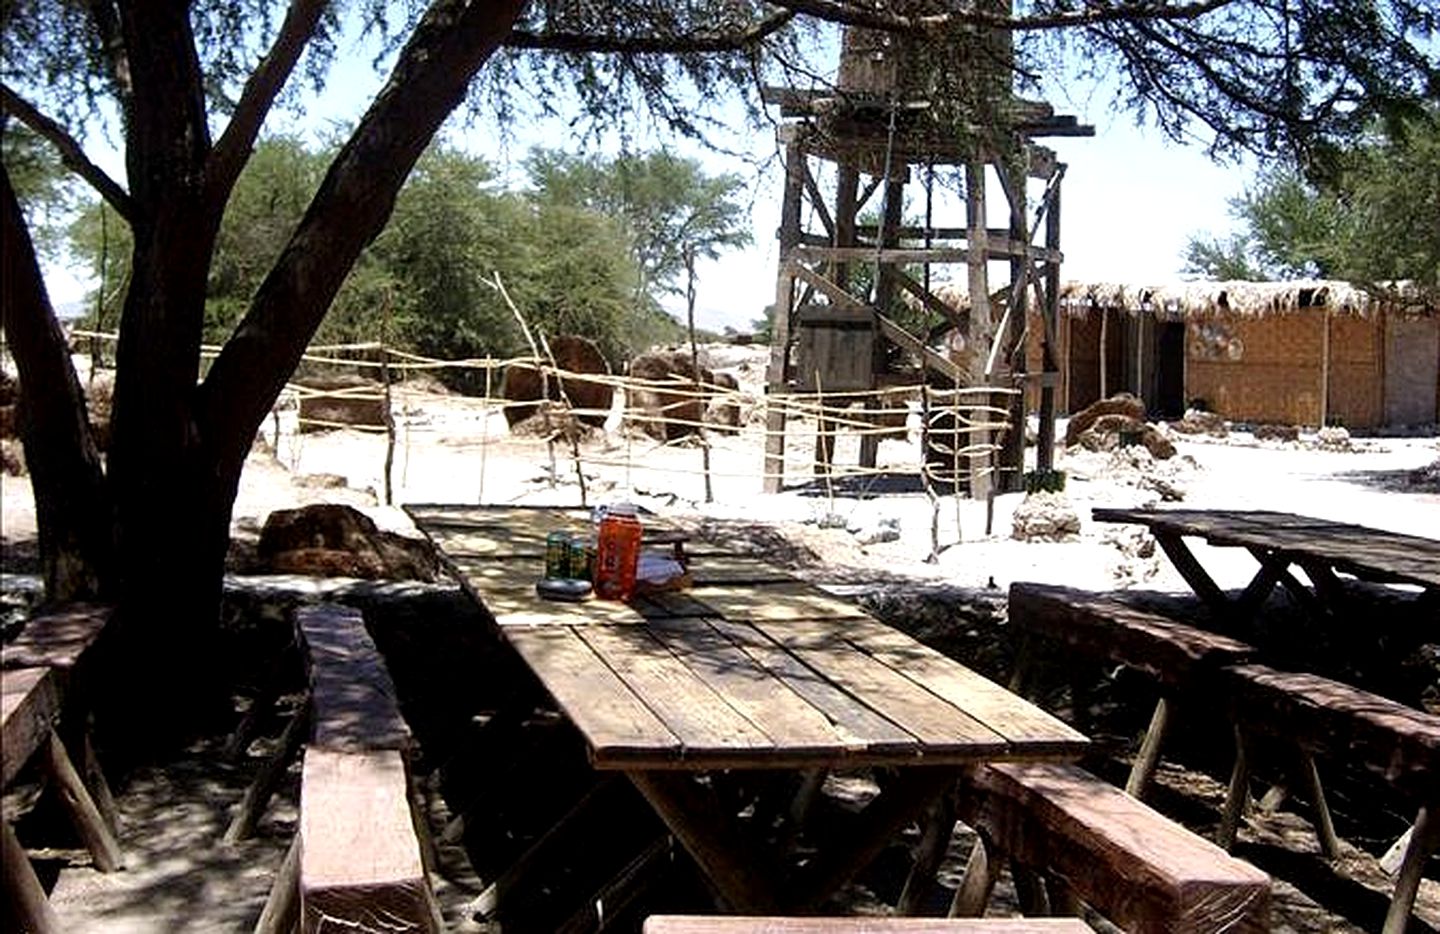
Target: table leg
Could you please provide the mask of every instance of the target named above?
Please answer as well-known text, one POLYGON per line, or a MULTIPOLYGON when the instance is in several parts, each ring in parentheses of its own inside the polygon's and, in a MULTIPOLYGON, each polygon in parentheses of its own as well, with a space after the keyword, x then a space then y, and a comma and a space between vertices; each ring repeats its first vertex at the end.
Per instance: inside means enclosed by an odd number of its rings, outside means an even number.
POLYGON ((1197 595, 1217 613, 1221 612, 1229 608, 1230 602, 1225 593, 1199 563, 1183 540, 1182 536, 1171 532, 1155 531, 1155 537, 1175 567, 1197 595))
POLYGON ((1288 559, 1261 548, 1251 547, 1250 552, 1262 565, 1237 602, 1236 609, 1244 618, 1248 618, 1258 612, 1275 588, 1288 564, 1288 559))
POLYGON ((790 889, 796 894, 786 900, 789 908, 803 911, 812 908, 847 882, 859 871, 870 864, 906 823, 915 819, 927 809, 937 796, 953 788, 960 772, 952 767, 909 767, 900 769, 896 776, 858 816, 856 828, 841 846, 830 847, 818 854, 807 869, 804 879, 790 889))
POLYGON ((1403 934, 1407 926, 1427 858, 1440 844, 1440 822, 1437 818, 1435 805, 1420 808, 1396 883, 1391 905, 1382 928, 1382 934, 1403 934))
POLYGON ((718 812, 711 797, 698 786, 693 775, 686 773, 636 770, 625 773, 699 866, 729 910, 744 914, 773 914, 779 907, 778 885, 782 874, 760 857, 737 830, 735 823, 718 812))

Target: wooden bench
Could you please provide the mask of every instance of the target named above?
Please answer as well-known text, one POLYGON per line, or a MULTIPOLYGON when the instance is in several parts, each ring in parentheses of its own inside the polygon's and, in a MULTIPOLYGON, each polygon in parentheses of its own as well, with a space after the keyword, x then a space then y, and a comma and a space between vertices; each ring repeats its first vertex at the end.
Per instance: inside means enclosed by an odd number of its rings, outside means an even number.
POLYGON ((1419 804, 1419 812, 1397 878, 1395 891, 1383 931, 1387 934, 1403 932, 1412 908, 1424 862, 1440 843, 1440 723, 1439 717, 1318 675, 1280 671, 1258 663, 1230 666, 1217 673, 1218 688, 1237 727, 1238 749, 1220 831, 1221 846, 1232 846, 1246 798, 1249 768, 1245 740, 1256 735, 1298 743, 1308 770, 1317 812, 1317 829, 1327 850, 1334 848, 1334 837, 1314 761, 1316 757, 1363 766, 1419 804))
POLYGON ((0 669, 47 668, 52 670, 62 702, 58 727, 59 734, 112 835, 117 832, 118 822, 112 795, 91 743, 90 722, 93 711, 88 696, 86 671, 95 648, 113 617, 115 608, 107 605, 78 603, 62 607, 32 618, 14 640, 0 649, 0 669))
POLYGON ((957 814, 982 837, 956 897, 953 914, 972 915, 982 913, 995 877, 990 848, 1046 878, 1053 906, 1074 910, 1077 897, 1130 932, 1259 932, 1267 930, 1270 877, 1075 765, 1001 764, 978 767, 957 795, 957 814))
MULTIPOLYGON (((119 847, 55 732, 62 702, 55 670, 42 667, 0 671, 0 785, 7 786, 34 755, 44 752, 43 768, 54 784, 98 870, 108 872, 121 868, 122 860, 119 847)), ((0 833, 3 837, 3 866, 7 900, 13 904, 23 929, 45 934, 62 930, 23 848, 7 821, 0 820, 0 833)))
POLYGON ((1016 919, 951 919, 872 917, 776 917, 680 916, 650 916, 645 921, 642 934, 1090 934, 1091 930, 1084 922, 1072 918, 1016 919))
POLYGON ((1159 684, 1161 693, 1126 785, 1126 792, 1139 796, 1155 770, 1170 716, 1170 699, 1200 683, 1205 675, 1223 666, 1249 660, 1257 651, 1242 641, 1194 627, 1162 615, 1123 603, 1105 595, 1070 588, 1017 581, 1009 590, 1008 619, 1024 641, 1013 687, 1020 689, 1033 640, 1040 640, 1125 666, 1149 676, 1159 684))
POLYGON ((357 610, 335 605, 304 607, 296 611, 297 635, 305 651, 309 666, 311 739, 306 749, 302 771, 299 830, 255 931, 289 931, 297 918, 302 933, 336 929, 437 932, 443 929, 438 906, 431 891, 409 794, 407 759, 412 740, 397 707, 394 686, 357 610))

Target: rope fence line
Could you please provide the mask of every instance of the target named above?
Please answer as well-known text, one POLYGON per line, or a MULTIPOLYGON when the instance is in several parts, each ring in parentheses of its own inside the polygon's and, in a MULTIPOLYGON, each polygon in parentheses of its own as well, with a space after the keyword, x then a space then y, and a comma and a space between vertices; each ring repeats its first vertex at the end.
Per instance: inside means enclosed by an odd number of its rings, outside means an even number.
MULTIPOLYGON (((295 412, 291 462, 298 464, 300 439, 307 430, 344 428, 384 436, 403 447, 403 471, 408 474, 412 445, 425 426, 409 416, 428 399, 478 410, 482 500, 487 448, 503 436, 492 432, 490 418, 518 408, 532 408, 550 429, 537 437, 551 444, 572 434, 577 419, 609 419, 615 408, 585 407, 554 399, 509 400, 498 394, 494 373, 515 366, 540 371, 544 385, 567 386, 567 400, 583 385, 600 386, 624 394, 622 425, 635 429, 657 428, 660 435, 682 434, 669 440, 626 430, 624 456, 572 446, 571 457, 578 478, 585 468, 624 467, 628 484, 635 470, 737 479, 797 479, 791 454, 791 469, 766 470, 762 456, 768 414, 778 409, 785 415, 786 437, 816 436, 814 479, 831 485, 835 480, 917 476, 938 510, 940 486, 959 499, 965 489, 995 476, 1002 438, 1010 429, 1008 400, 1020 391, 1009 387, 938 388, 922 385, 824 392, 759 393, 709 384, 697 388, 693 374, 658 379, 567 371, 536 355, 445 360, 399 350, 375 341, 311 346, 301 359, 315 367, 332 367, 350 372, 380 370, 387 380, 374 386, 354 385, 320 388, 321 376, 292 378, 276 403, 272 423, 277 454, 280 440, 279 412, 295 412), (839 437, 912 438, 919 433, 919 459, 867 467, 826 456, 821 462, 819 447, 839 437), (758 440, 755 469, 700 468, 698 432, 744 435, 758 440), (406 384, 405 374, 442 370, 486 370, 486 396, 450 395, 406 384), (366 407, 376 421, 354 421, 312 411, 327 401, 343 406, 366 407), (691 447, 697 449, 696 467, 656 462, 656 454, 691 447), (736 412, 738 425, 717 424, 703 413, 728 410, 736 412), (402 374, 398 381, 388 379, 393 371, 402 374), (690 417, 698 403, 701 417, 690 417)), ((73 336, 109 342, 115 335, 76 330, 73 336)), ((552 463, 550 484, 562 481, 552 463)), ((206 346, 204 352, 212 357, 219 349, 206 346)), ((390 468, 384 472, 389 491, 390 468)))

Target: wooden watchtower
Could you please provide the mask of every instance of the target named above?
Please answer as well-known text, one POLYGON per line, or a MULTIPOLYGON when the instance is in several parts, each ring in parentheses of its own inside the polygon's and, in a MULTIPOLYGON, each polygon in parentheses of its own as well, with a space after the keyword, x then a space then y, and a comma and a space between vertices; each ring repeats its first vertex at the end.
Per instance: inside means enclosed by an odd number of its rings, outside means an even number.
MULTIPOLYGON (((1048 467, 1054 432, 1054 339, 1060 282, 1060 184, 1065 170, 1053 152, 1033 142, 1041 136, 1093 136, 1093 129, 1043 103, 1018 99, 1012 92, 1013 55, 1008 33, 954 22, 921 35, 846 28, 836 86, 819 90, 767 88, 766 102, 780 107, 786 166, 768 392, 860 392, 882 386, 1019 387, 1037 384, 1041 423, 1041 467, 1048 467), (964 181, 963 217, 947 226, 932 215, 931 184, 939 170, 964 181), (931 282, 932 268, 960 265, 966 269, 968 302, 942 302, 931 282), (1008 203, 1008 224, 995 229, 986 225, 986 176, 995 177, 1008 203), (904 223, 906 186, 918 180, 925 181, 926 218, 920 226, 904 223), (900 296, 934 323, 922 334, 897 322, 890 312, 900 296), (964 339, 965 355, 937 349, 937 340, 949 330, 964 339), (992 260, 1008 263, 1008 277, 997 292, 989 281, 992 260), (1033 225, 1028 215, 1030 179, 1044 184, 1033 225), (1040 359, 1027 364, 1027 344, 1040 350, 1040 359), (1027 337, 1027 326, 1043 323, 1043 335, 1027 337), (866 208, 879 222, 859 223, 866 208)), ((1006 483, 1020 483, 1026 392, 1013 397, 1009 431, 999 460, 1006 483)), ((773 493, 783 486, 785 411, 772 405, 767 430, 765 489, 773 493)), ((894 13, 934 15, 958 7, 957 0, 889 0, 894 13)), ((868 434, 861 441, 861 467, 874 467, 879 443, 868 434)), ((978 0, 1005 16, 1010 0, 978 0)))

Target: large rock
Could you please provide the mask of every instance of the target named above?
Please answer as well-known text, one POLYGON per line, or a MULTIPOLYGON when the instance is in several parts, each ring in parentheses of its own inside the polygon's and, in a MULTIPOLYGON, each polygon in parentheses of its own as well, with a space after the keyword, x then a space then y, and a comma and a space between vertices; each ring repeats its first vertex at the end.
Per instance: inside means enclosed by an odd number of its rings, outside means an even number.
POLYGON ((1107 414, 1099 417, 1077 439, 1079 445, 1089 450, 1100 451, 1110 451, 1127 444, 1139 444, 1146 448, 1155 459, 1162 460, 1173 457, 1176 452, 1175 445, 1155 427, 1141 420, 1118 414, 1107 414))
MULTIPOLYGON (((717 375, 702 365, 698 370, 700 394, 694 385, 697 371, 689 351, 661 351, 648 352, 635 358, 630 365, 629 374, 632 380, 644 381, 642 385, 631 385, 627 391, 627 419, 638 424, 647 433, 658 440, 671 441, 697 434, 706 420, 706 408, 710 393, 717 384, 717 375), (674 390, 649 384, 675 382, 674 390)), ((738 426, 738 411, 734 420, 738 426)))
POLYGON ((741 426, 741 407, 738 399, 739 383, 736 377, 729 373, 718 371, 713 374, 714 384, 723 392, 717 393, 710 401, 705 412, 705 420, 708 425, 724 431, 738 432, 741 426))
POLYGON ((266 517, 257 548, 257 559, 263 569, 275 573, 355 577, 365 579, 379 579, 435 581, 439 574, 439 562, 428 542, 380 530, 369 517, 350 506, 342 504, 313 504, 295 509, 277 510, 266 517))
MULTIPOLYGON (((540 369, 529 363, 516 363, 506 368, 500 392, 506 401, 505 414, 508 423, 512 428, 537 414, 541 400, 546 399, 557 402, 567 398, 579 422, 601 428, 606 420, 613 401, 614 389, 610 383, 575 377, 545 378, 540 369)), ((559 335, 548 343, 558 369, 566 373, 608 376, 611 370, 597 344, 586 338, 573 335, 559 335)))
POLYGON ((1054 542, 1072 540, 1081 533, 1081 521, 1076 511, 1064 494, 1043 491, 1027 495, 1017 507, 1012 520, 1012 538, 1024 541, 1043 541, 1054 542))
POLYGON ((1083 434, 1099 419, 1108 415, 1120 415, 1143 422, 1146 414, 1144 403, 1133 395, 1126 393, 1120 393, 1106 399, 1099 400, 1077 413, 1071 416, 1066 430, 1065 443, 1067 447, 1075 445, 1083 434))
POLYGON ((1184 434, 1202 434, 1218 438, 1228 437, 1228 425, 1225 420, 1220 414, 1197 409, 1188 409, 1182 419, 1171 423, 1171 430, 1184 434))
POLYGON ((299 416, 299 427, 302 432, 330 430, 350 425, 365 427, 386 427, 388 414, 383 384, 352 373, 323 377, 308 377, 295 381, 306 390, 300 395, 299 416))

